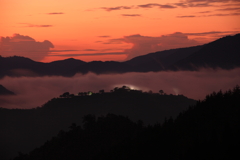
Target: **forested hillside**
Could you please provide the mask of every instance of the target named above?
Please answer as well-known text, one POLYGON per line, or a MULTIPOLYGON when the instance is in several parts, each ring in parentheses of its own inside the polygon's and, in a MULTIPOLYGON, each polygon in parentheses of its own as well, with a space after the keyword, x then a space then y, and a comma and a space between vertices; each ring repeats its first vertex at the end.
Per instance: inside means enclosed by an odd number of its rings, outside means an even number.
POLYGON ((166 119, 164 123, 157 123, 153 125, 144 126, 142 121, 135 122, 131 121, 128 117, 111 114, 104 116, 97 117, 93 115, 84 115, 82 127, 74 123, 69 127, 70 131, 60 131, 57 136, 48 141, 42 146, 34 150, 28 154, 21 154, 13 160, 64 159, 89 159, 93 160, 102 159, 151 159, 178 160, 176 159, 189 160, 203 160, 201 159, 210 160, 215 159, 219 160, 239 159, 240 140, 239 136, 240 132, 240 89, 238 85, 234 89, 223 93, 221 91, 207 95, 205 100, 199 102, 195 105, 180 113, 176 119, 170 118, 166 119))

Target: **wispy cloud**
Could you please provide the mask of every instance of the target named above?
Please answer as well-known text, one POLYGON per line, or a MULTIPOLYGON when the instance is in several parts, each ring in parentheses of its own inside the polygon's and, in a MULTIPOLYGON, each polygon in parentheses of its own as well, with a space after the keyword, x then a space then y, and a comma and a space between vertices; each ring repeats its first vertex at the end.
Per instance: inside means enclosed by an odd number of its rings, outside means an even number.
POLYGON ((81 50, 51 50, 48 52, 72 52, 79 51, 81 50))
POLYGON ((140 17, 142 15, 140 14, 121 14, 121 16, 130 17, 140 17))
POLYGON ((218 9, 215 11, 240 11, 240 7, 236 8, 226 8, 218 9))
POLYGON ((237 13, 225 13, 227 14, 223 13, 225 14, 219 13, 214 14, 200 15, 199 16, 191 15, 177 16, 175 17, 180 18, 186 18, 201 17, 207 17, 220 16, 218 17, 225 16, 239 16, 240 14, 240 12, 235 12, 237 13))
POLYGON ((201 12, 196 12, 199 13, 211 13, 213 11, 203 11, 201 12))
POLYGON ((45 25, 47 24, 41 25, 36 24, 24 23, 17 23, 25 26, 22 27, 33 27, 42 28, 53 27, 53 25, 45 25))
POLYGON ((66 13, 60 12, 52 12, 48 13, 45 14, 51 15, 55 15, 64 14, 66 13))
POLYGON ((121 52, 109 52, 107 53, 95 53, 87 54, 89 53, 75 54, 52 54, 49 56, 55 56, 68 57, 83 56, 97 56, 112 55, 122 55, 127 53, 121 52))
POLYGON ((36 25, 30 24, 26 27, 53 27, 53 25, 36 25))
POLYGON ((184 33, 185 35, 192 36, 199 36, 214 35, 223 35, 236 34, 240 32, 238 31, 212 31, 208 32, 204 32, 192 33, 184 33))
POLYGON ((106 11, 111 11, 120 10, 135 9, 139 9, 154 8, 156 7, 159 8, 171 9, 176 8, 178 7, 173 4, 165 4, 151 3, 147 3, 149 4, 137 5, 129 6, 125 6, 109 7, 103 7, 99 8, 102 9, 106 11))
POLYGON ((239 16, 240 15, 240 11, 239 13, 235 13, 223 14, 219 13, 221 14, 212 14, 203 16, 201 17, 206 17, 219 16, 239 16))
MULTIPOLYGON (((182 0, 184 1, 180 1, 177 3, 166 3, 168 4, 152 3, 142 4, 138 5, 124 6, 106 7, 102 7, 98 8, 109 12, 112 11, 122 10, 137 9, 149 9, 153 8, 166 9, 172 9, 180 7, 183 8, 198 7, 202 8, 205 7, 209 7, 213 6, 217 7, 230 6, 234 6, 233 3, 237 5, 240 5, 240 1, 238 0, 182 0)), ((94 9, 90 9, 87 11, 95 11, 96 9, 96 8, 94 9)))
POLYGON ((177 18, 193 18, 197 16, 194 15, 189 15, 185 16, 177 16, 177 18))
POLYGON ((119 6, 115 7, 103 7, 99 8, 102 9, 106 11, 110 11, 121 10, 132 9, 135 7, 133 6, 119 6))
POLYGON ((98 50, 92 49, 85 49, 82 51, 96 51, 98 50))
POLYGON ((100 38, 109 38, 111 36, 105 35, 101 36, 97 36, 100 38))
POLYGON ((162 5, 164 4, 152 3, 148 3, 150 4, 137 5, 137 8, 151 8, 155 7, 162 8, 176 8, 176 6, 171 4, 166 4, 162 5))

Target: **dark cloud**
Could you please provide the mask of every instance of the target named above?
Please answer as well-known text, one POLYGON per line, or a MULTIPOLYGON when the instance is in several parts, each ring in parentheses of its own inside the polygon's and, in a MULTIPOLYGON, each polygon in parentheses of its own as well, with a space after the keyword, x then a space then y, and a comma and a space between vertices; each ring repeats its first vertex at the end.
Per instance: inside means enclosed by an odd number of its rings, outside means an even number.
POLYGON ((109 52, 107 53, 89 53, 75 54, 51 54, 51 56, 55 56, 68 57, 84 56, 97 56, 112 55, 122 55, 126 53, 122 52, 109 52))
POLYGON ((83 49, 85 50, 81 50, 84 51, 98 51, 94 49, 83 49))
POLYGON ((39 42, 28 36, 24 36, 19 34, 15 34, 11 37, 1 37, 0 42, 0 55, 5 56, 15 56, 13 55, 28 57, 36 61, 39 61, 49 54, 50 50, 50 48, 54 48, 53 44, 50 41, 46 40, 42 42, 39 42))
POLYGON ((108 7, 103 7, 99 8, 102 9, 106 11, 112 11, 130 9, 141 9, 158 8, 171 9, 179 7, 185 8, 192 7, 207 7, 214 6, 218 7, 222 5, 225 5, 234 6, 232 3, 238 4, 239 5, 240 0, 184 0, 186 1, 181 1, 177 3, 170 3, 166 4, 152 3, 138 5, 126 6, 108 7))
POLYGON ((194 15, 189 15, 185 16, 177 16, 177 18, 192 18, 197 16, 194 15))
POLYGON ((122 38, 117 38, 119 39, 110 39, 106 42, 103 42, 103 44, 122 44, 123 40, 122 38))
POLYGON ((81 50, 51 50, 48 52, 72 52, 79 51, 81 50))
POLYGON ((217 9, 217 11, 240 11, 240 7, 236 8, 227 8, 217 9))
POLYGON ((101 36, 97 36, 100 38, 109 38, 111 36, 105 35, 101 36))
POLYGON ((238 0, 187 0, 183 2, 181 3, 183 3, 189 7, 206 7, 213 6, 217 7, 228 6, 233 6, 238 4, 238 6, 240 1, 238 0))
POLYGON ((156 3, 148 3, 150 4, 138 5, 137 8, 151 8, 155 7, 164 8, 177 8, 173 5, 166 4, 164 5, 156 3))
MULTIPOLYGON (((186 18, 201 17, 206 17, 219 16, 219 17, 224 16, 239 16, 240 14, 240 12, 232 13, 228 13, 224 12, 226 13, 219 13, 213 14, 201 15, 197 16, 193 15, 177 16, 175 17, 180 18, 186 18)), ((206 12, 204 13, 208 13, 210 12, 206 12)))
POLYGON ((54 27, 51 25, 36 25, 30 24, 26 27, 54 27))
POLYGON ((39 28, 43 27, 47 28, 45 27, 53 27, 53 25, 39 25, 26 23, 19 23, 17 24, 26 25, 23 27, 39 27, 39 28))
POLYGON ((157 3, 151 3, 147 4, 139 5, 136 7, 141 8, 149 8, 158 7, 160 5, 157 3))
POLYGON ((182 8, 187 8, 189 6, 185 3, 174 3, 175 6, 184 7, 182 8))
POLYGON ((233 70, 202 70, 198 72, 185 71, 173 72, 160 72, 138 73, 132 73, 108 75, 97 75, 92 73, 84 75, 76 75, 72 78, 60 77, 34 77, 30 78, 26 77, 16 78, 7 77, 0 79, 0 83, 8 89, 16 93, 16 96, 0 96, 0 106, 6 108, 34 108, 42 105, 51 99, 60 95, 65 92, 69 92, 74 94, 90 91, 97 92, 102 89, 103 89, 107 92, 116 87, 126 85, 139 90, 147 91, 151 90, 157 93, 161 89, 168 94, 182 94, 190 98, 203 100, 207 94, 209 94, 215 91, 219 91, 220 89, 224 92, 240 83, 240 69, 235 69, 233 70))
POLYGON ((131 17, 138 17, 142 15, 140 14, 122 14, 122 16, 131 17))
POLYGON ((144 8, 142 9, 147 8, 155 8, 153 7, 163 8, 170 9, 175 8, 177 7, 173 4, 163 4, 153 3, 150 3, 141 5, 129 6, 125 6, 109 7, 102 7, 99 9, 103 9, 107 11, 121 10, 130 9, 139 9, 144 8))
POLYGON ((46 14, 50 15, 54 15, 65 14, 62 12, 53 12, 49 13, 46 14))
POLYGON ((159 8, 168 8, 166 9, 178 8, 176 6, 172 5, 159 5, 159 8))
MULTIPOLYGON (((198 2, 212 3, 224 3, 233 1, 235 0, 187 0, 185 1, 192 3, 190 2, 195 2, 200 3, 198 2)), ((238 1, 240 0, 236 0, 234 1, 238 1)))
POLYGON ((240 14, 240 12, 238 12, 236 13, 222 14, 221 13, 217 14, 211 14, 202 16, 204 17, 208 17, 217 16, 221 16, 219 17, 224 16, 239 16, 240 14))
POLYGON ((107 11, 121 10, 131 9, 135 8, 132 6, 119 6, 115 7, 102 7, 99 9, 103 9, 107 11))
POLYGON ((213 11, 203 11, 201 12, 197 12, 200 13, 211 13, 213 11))
POLYGON ((189 2, 188 7, 209 7, 214 6, 212 4, 208 3, 190 3, 189 2))
POLYGON ((236 34, 240 32, 238 31, 213 31, 209 32, 205 32, 193 33, 184 33, 185 35, 194 36, 204 36, 215 35, 219 35, 224 36, 222 35, 236 34))

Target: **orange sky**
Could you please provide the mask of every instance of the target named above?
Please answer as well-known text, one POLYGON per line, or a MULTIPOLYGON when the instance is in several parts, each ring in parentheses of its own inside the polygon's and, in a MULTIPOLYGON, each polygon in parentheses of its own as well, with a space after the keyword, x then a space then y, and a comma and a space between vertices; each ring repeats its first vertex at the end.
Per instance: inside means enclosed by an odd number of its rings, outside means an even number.
POLYGON ((223 36, 240 32, 240 0, 140 0, 121 0, 123 1, 95 0, 82 1, 76 0, 0 0, 0 37, 0 53, 3 57, 16 55, 28 57, 34 60, 39 61, 48 62, 72 57, 86 61, 98 60, 105 61, 111 60, 122 61, 140 55, 167 49, 192 46, 209 42, 223 36))

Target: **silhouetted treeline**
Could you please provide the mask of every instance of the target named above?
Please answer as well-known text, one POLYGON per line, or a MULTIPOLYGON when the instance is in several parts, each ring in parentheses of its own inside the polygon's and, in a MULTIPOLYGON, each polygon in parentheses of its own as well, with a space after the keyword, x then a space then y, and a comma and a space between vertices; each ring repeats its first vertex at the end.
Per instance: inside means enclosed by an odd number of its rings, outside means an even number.
POLYGON ((127 159, 153 159, 176 160, 214 160, 212 159, 220 160, 239 159, 240 137, 240 89, 238 85, 235 88, 224 93, 220 91, 217 93, 213 93, 207 96, 205 100, 199 102, 195 105, 190 107, 179 115, 176 119, 170 118, 165 119, 165 123, 152 125, 144 126, 142 121, 133 122, 127 117, 110 114, 96 118, 94 115, 84 115, 82 127, 72 123, 69 131, 60 131, 58 135, 45 143, 44 145, 32 151, 28 154, 21 154, 13 160, 37 160, 43 159, 47 160, 58 159, 69 159, 73 160, 78 159, 98 160, 127 159))

